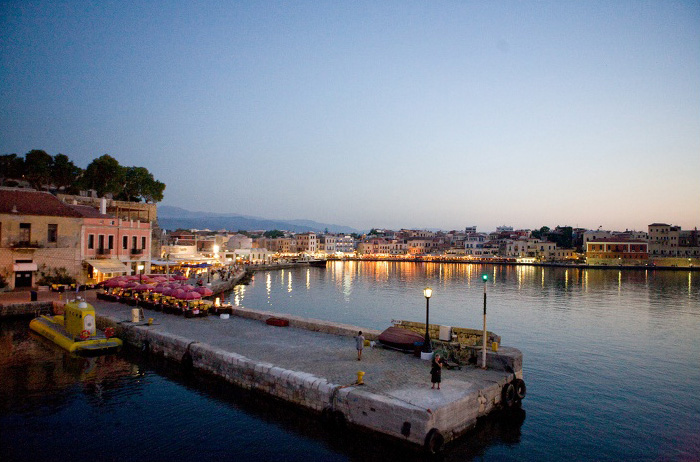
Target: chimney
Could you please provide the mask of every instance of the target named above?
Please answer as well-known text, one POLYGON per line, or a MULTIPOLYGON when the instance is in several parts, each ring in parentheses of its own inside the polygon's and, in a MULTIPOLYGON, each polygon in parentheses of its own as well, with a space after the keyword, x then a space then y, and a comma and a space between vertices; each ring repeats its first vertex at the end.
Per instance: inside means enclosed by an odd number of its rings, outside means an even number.
POLYGON ((100 199, 100 214, 106 214, 106 200, 104 197, 100 199))

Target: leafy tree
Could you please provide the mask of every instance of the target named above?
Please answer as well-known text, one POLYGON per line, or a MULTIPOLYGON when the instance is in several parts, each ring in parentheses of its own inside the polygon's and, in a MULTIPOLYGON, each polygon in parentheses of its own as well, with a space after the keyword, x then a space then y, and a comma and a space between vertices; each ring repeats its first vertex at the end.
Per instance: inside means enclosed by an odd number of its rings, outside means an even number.
POLYGON ((540 230, 535 230, 531 232, 532 237, 539 239, 546 240, 550 231, 550 227, 544 226, 539 229, 540 230))
POLYGON ((6 179, 18 179, 22 177, 24 169, 24 160, 15 154, 6 154, 4 155, 0 155, 0 185, 3 185, 6 179))
POLYGON ((368 234, 369 235, 378 235, 380 234, 377 229, 373 228, 372 228, 368 234))
POLYGON ((262 235, 267 238, 277 238, 282 237, 284 236, 284 232, 279 230, 274 229, 276 230, 271 230, 267 231, 262 235))
POLYGON ((77 167, 66 155, 59 153, 53 157, 52 184, 58 188, 64 187, 67 192, 78 192, 77 181, 83 172, 81 168, 77 167))
POLYGON ((569 226, 561 227, 557 226, 556 230, 549 233, 548 237, 551 242, 555 242, 559 248, 573 248, 573 228, 569 226))
POLYGON ((52 177, 53 157, 44 151, 42 150, 32 150, 25 155, 24 168, 25 179, 36 189, 40 189, 51 184, 52 177))
POLYGON ((110 193, 116 196, 123 192, 124 188, 126 172, 124 167, 122 167, 116 159, 105 153, 104 155, 95 159, 87 166, 82 179, 82 186, 86 189, 93 189, 97 192, 98 196, 103 196, 108 193, 110 193))

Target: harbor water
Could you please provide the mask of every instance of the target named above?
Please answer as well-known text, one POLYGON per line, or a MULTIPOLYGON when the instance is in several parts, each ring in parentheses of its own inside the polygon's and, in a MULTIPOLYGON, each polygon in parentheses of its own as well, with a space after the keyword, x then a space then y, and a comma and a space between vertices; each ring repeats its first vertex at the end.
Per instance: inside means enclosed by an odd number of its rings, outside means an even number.
MULTIPOLYGON (((325 268, 303 268, 258 272, 248 286, 238 286, 228 297, 239 306, 336 321, 377 329, 387 328, 393 319, 425 320, 424 287, 431 286, 430 323, 481 328, 484 288, 481 274, 487 274, 487 328, 502 336, 502 343, 522 349, 528 393, 517 419, 483 421, 476 430, 446 449, 445 460, 699 460, 700 446, 700 273, 683 271, 593 270, 515 266, 379 262, 332 262, 325 268)), ((223 460, 408 460, 417 456, 371 435, 329 430, 315 415, 222 383, 184 375, 177 368, 126 352, 117 356, 87 359, 72 358, 29 332, 25 320, 0 323, 0 460, 72 460, 79 454, 89 454, 99 460, 223 460)))

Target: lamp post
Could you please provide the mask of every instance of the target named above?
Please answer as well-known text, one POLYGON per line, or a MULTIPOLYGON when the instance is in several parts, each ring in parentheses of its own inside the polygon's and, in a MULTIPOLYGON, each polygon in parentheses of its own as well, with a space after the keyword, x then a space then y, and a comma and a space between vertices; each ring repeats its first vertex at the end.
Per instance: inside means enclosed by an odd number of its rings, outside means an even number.
POLYGON ((425 288, 423 292, 426 299, 426 327, 424 341, 422 351, 424 353, 432 353, 431 343, 429 333, 429 300, 432 294, 432 289, 428 287, 429 288, 425 288))
POLYGON ((139 282, 142 283, 142 277, 144 268, 145 270, 145 265, 141 264, 137 266, 137 268, 139 272, 139 282))
POLYGON ((482 279, 484 283, 483 308, 483 328, 482 351, 482 368, 486 370, 486 345, 487 341, 486 318, 486 306, 487 294, 486 290, 488 278, 488 274, 483 274, 482 279))

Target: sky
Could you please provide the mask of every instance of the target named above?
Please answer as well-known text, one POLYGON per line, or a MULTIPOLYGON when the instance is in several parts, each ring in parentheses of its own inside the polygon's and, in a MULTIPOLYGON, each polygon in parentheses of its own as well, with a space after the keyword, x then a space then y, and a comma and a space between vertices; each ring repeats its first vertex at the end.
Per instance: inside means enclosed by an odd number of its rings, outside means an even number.
POLYGON ((106 153, 125 166, 144 166, 167 186, 162 204, 198 211, 241 214, 276 219, 307 219, 353 227, 458 229, 473 225, 486 232, 502 224, 521 228, 566 225, 590 228, 646 230, 649 223, 662 222, 693 228, 700 225, 700 1, 466 1, 238 2, 0 1, 0 154, 25 154, 33 148, 68 155, 80 168, 106 153))

